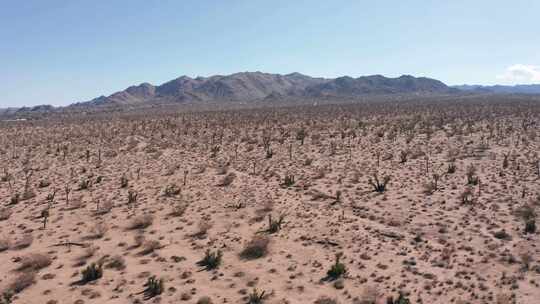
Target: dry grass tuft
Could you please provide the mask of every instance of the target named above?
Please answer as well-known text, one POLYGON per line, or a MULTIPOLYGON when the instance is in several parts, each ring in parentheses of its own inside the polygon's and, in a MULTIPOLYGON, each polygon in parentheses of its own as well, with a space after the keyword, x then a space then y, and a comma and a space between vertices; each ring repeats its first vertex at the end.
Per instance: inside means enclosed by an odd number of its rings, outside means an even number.
POLYGON ((9 238, 2 237, 4 238, 0 238, 0 252, 2 252, 8 250, 10 248, 11 242, 9 238))
POLYGON ((96 223, 94 227, 91 230, 91 238, 99 239, 103 237, 107 232, 109 229, 108 225, 107 225, 103 222, 98 222, 100 223, 96 223))

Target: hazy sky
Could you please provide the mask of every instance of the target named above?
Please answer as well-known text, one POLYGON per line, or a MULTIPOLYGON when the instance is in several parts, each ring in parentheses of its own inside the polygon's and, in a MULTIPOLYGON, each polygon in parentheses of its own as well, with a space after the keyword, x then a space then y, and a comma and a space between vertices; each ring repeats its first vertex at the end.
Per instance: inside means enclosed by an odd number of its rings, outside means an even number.
POLYGON ((18 1, 0 0, 0 107, 45 104, 62 105, 106 95, 141 82, 159 84, 182 75, 201 76, 248 71, 279 73, 299 72, 314 76, 332 77, 345 75, 356 76, 376 74, 395 77, 404 74, 437 78, 448 84, 540 83, 540 1, 472 0, 333 1, 323 0, 299 1, 293 0, 197 1, 119 1, 36 0, 18 1))

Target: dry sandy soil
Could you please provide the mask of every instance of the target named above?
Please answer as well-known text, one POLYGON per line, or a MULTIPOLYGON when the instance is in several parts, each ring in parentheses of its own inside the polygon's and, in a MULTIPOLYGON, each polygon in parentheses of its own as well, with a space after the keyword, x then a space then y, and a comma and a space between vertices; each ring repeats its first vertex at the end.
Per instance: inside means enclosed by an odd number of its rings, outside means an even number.
POLYGON ((540 248, 536 216, 540 202, 540 102, 527 100, 470 101, 384 103, 332 106, 302 106, 289 108, 141 115, 48 118, 43 120, 0 123, 0 290, 3 303, 317 303, 394 303, 437 303, 540 303, 540 248), (200 263, 208 249, 219 257, 206 266, 200 263), (153 275, 157 280, 153 289, 145 285, 153 275), (96 274, 82 273, 94 263, 96 274), (375 191, 375 176, 382 185, 375 191))

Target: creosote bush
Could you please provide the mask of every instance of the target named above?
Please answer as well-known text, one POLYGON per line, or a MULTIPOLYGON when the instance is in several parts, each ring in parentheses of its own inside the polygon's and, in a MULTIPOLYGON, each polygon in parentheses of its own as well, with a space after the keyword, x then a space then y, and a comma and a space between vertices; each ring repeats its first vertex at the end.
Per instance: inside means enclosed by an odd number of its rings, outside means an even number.
POLYGON ((20 265, 17 269, 19 271, 37 271, 46 267, 50 265, 52 262, 51 258, 47 255, 45 254, 33 253, 27 255, 21 258, 20 265))
POLYGON ((152 225, 154 219, 152 215, 148 214, 144 214, 144 215, 137 216, 133 218, 129 226, 129 229, 144 229, 152 225))
POLYGON ((240 254, 240 257, 246 259, 255 259, 263 257, 267 254, 268 250, 268 246, 270 242, 270 238, 266 236, 256 235, 248 242, 240 254))
POLYGON ((411 301, 403 294, 405 293, 400 292, 397 298, 395 300, 392 296, 388 297, 386 303, 389 304, 411 304, 411 301))

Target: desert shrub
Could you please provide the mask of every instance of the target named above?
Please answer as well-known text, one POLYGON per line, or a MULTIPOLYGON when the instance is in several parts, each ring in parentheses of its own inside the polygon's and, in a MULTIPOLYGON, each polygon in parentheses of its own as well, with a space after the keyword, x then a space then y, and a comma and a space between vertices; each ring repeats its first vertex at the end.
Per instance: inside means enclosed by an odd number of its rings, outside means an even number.
POLYGON ((82 208, 84 205, 84 201, 83 203, 82 197, 78 196, 75 197, 74 196, 70 203, 69 208, 66 209, 68 210, 74 210, 82 208))
POLYGON ((14 205, 18 204, 21 200, 20 194, 19 193, 15 193, 15 194, 11 196, 10 201, 10 205, 14 205))
POLYGON ((0 211, 0 221, 3 221, 9 219, 12 214, 12 210, 9 208, 1 208, 0 211))
POLYGON ((466 177, 468 186, 469 185, 476 185, 479 183, 479 179, 477 175, 476 177, 476 171, 477 171, 476 167, 472 164, 467 167, 466 177))
POLYGON ((454 162, 450 162, 447 167, 447 174, 452 174, 456 172, 456 164, 454 162))
POLYGON ((127 188, 128 186, 129 181, 126 175, 124 174, 123 174, 120 179, 120 187, 123 188, 127 188))
POLYGON ((201 297, 197 300, 196 304, 213 304, 213 302, 211 298, 207 296, 203 296, 201 297))
POLYGON ((406 150, 401 150, 399 155, 400 161, 400 163, 406 163, 409 155, 410 153, 410 151, 406 150))
POLYGON ((98 222, 92 227, 91 232, 91 237, 94 238, 98 239, 103 237, 107 232, 109 229, 108 225, 103 222, 98 222))
POLYGON ((0 252, 2 252, 8 250, 10 248, 11 242, 9 238, 2 237, 1 239, 0 237, 0 252))
POLYGON ((108 213, 113 209, 114 205, 115 204, 111 201, 106 201, 102 204, 100 204, 96 211, 96 214, 101 215, 107 214, 108 213))
POLYGON ((437 191, 437 185, 432 181, 428 181, 430 182, 426 182, 423 187, 424 188, 423 191, 425 194, 430 195, 437 191))
POLYGON ((256 235, 247 243, 245 247, 240 254, 241 257, 245 259, 255 259, 263 257, 267 254, 268 250, 268 246, 270 242, 269 238, 265 236, 256 235))
POLYGON ((337 300, 326 296, 321 296, 323 297, 319 297, 314 303, 315 304, 338 304, 338 302, 337 300))
POLYGON ((531 234, 536 232, 537 226, 536 228, 536 223, 535 219, 530 219, 525 222, 525 230, 524 228, 525 233, 531 233, 531 234))
POLYGON ((523 271, 527 271, 530 269, 531 263, 534 259, 532 255, 530 253, 526 252, 520 254, 520 259, 523 266, 522 269, 523 271))
POLYGON ((136 248, 141 247, 144 243, 146 239, 146 237, 142 234, 138 234, 134 236, 134 247, 136 248))
POLYGON ((175 203, 172 207, 172 211, 171 209, 170 215, 177 217, 179 217, 183 216, 189 205, 187 203, 183 203, 181 202, 179 203, 175 203))
POLYGON ((226 187, 224 186, 229 186, 233 182, 236 177, 236 174, 233 172, 226 174, 219 182, 218 180, 217 186, 226 187))
POLYGON ((284 178, 282 184, 282 186, 286 187, 290 187, 290 186, 294 185, 295 181, 295 179, 294 175, 290 174, 286 174, 284 178))
POLYGON ((203 220, 200 221, 197 226, 197 231, 191 236, 202 239, 206 237, 208 233, 209 232, 207 231, 211 229, 213 225, 212 222, 203 219, 203 220))
POLYGON ((537 216, 535 208, 531 205, 529 204, 525 204, 516 210, 515 214, 519 217, 523 219, 524 223, 524 229, 525 233, 535 233, 536 231, 536 218, 537 216))
POLYGON ((263 303, 266 292, 264 290, 260 292, 256 289, 255 289, 249 294, 248 299, 248 304, 259 304, 263 303))
POLYGON ((346 266, 342 263, 340 261, 342 254, 338 253, 335 257, 335 262, 327 272, 327 277, 330 279, 334 280, 339 278, 345 274, 347 270, 346 271, 346 266))
POLYGON ((206 270, 210 270, 215 269, 219 267, 222 261, 222 257, 223 255, 221 250, 216 250, 218 251, 213 252, 209 249, 205 252, 205 257, 204 255, 203 259, 196 263, 200 266, 205 267, 206 270))
POLYGON ((109 268, 118 270, 122 270, 126 268, 126 265, 125 260, 122 256, 118 255, 116 255, 108 259, 105 265, 106 268, 109 268))
POLYGON ((86 178, 82 178, 79 183, 79 187, 78 190, 85 190, 89 188, 90 186, 90 181, 86 178))
POLYGON ((175 196, 179 194, 180 194, 181 190, 176 184, 170 184, 166 186, 163 193, 164 196, 169 197, 175 196))
POLYGON ((151 298, 161 294, 164 290, 164 280, 162 279, 157 279, 156 276, 151 276, 144 285, 145 289, 144 294, 146 298, 151 298))
POLYGON ((295 138, 301 142, 301 146, 302 145, 304 144, 305 137, 306 139, 307 134, 306 130, 302 127, 296 131, 296 135, 295 138))
POLYGON ((81 281, 82 283, 86 283, 94 281, 100 279, 103 275, 103 270, 101 262, 100 264, 93 263, 90 265, 82 271, 82 277, 81 281))
POLYGON ((153 252, 156 250, 161 248, 162 247, 159 241, 157 240, 147 240, 143 242, 142 246, 142 250, 140 253, 141 255, 145 255, 153 252))
POLYGON ((137 203, 138 195, 138 193, 134 191, 130 190, 128 192, 128 203, 127 201, 128 206, 132 206, 137 203))
POLYGON ((24 234, 22 237, 13 244, 12 248, 18 250, 30 247, 33 242, 33 236, 30 234, 24 234))
POLYGON ((409 304, 412 302, 401 292, 399 292, 398 298, 394 300, 394 299, 392 296, 387 298, 387 304, 409 304))
POLYGON ((511 238, 511 237, 504 229, 493 233, 494 237, 498 239, 506 240, 510 240, 511 238))
POLYGON ((149 214, 145 214, 136 217, 132 220, 129 226, 129 229, 144 229, 152 225, 153 221, 153 216, 149 214))
POLYGON ((495 303, 498 304, 512 304, 515 302, 512 300, 512 296, 509 294, 504 293, 501 293, 497 294, 495 303))
POLYGON ((47 179, 43 179, 39 181, 38 187, 41 188, 45 188, 49 186, 50 186, 51 182, 47 179))
POLYGON ((81 265, 85 264, 85 261, 94 256, 99 249, 99 247, 92 245, 88 246, 90 247, 85 248, 84 253, 79 256, 78 259, 80 262, 84 262, 79 265, 81 265))
POLYGON ((52 263, 52 260, 48 255, 44 254, 37 253, 33 253, 25 256, 21 258, 19 267, 16 269, 19 271, 37 271, 44 268, 48 266, 52 263))
POLYGON ((462 193, 460 195, 460 199, 462 204, 469 204, 474 202, 474 196, 473 191, 471 187, 466 187, 462 193))
POLYGON ((35 283, 35 276, 36 276, 35 272, 24 272, 20 274, 7 286, 7 291, 13 293, 13 294, 17 294, 21 292, 35 283))
POLYGON ((377 304, 380 297, 379 291, 376 287, 372 286, 366 286, 362 292, 362 294, 360 298, 361 299, 357 298, 353 301, 353 304, 377 304))

